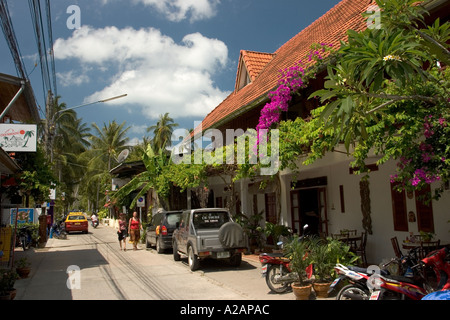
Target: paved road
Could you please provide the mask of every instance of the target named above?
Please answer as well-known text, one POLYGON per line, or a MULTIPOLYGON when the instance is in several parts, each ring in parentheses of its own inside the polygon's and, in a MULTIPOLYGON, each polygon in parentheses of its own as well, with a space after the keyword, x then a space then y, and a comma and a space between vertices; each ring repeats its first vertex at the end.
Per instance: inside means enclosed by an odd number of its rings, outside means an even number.
POLYGON ((16 282, 17 293, 16 300, 152 300, 294 300, 293 294, 276 295, 270 293, 259 271, 259 263, 245 257, 240 268, 231 267, 227 263, 214 261, 203 263, 200 271, 190 272, 186 259, 175 263, 170 253, 160 255, 153 250, 146 250, 144 245, 140 245, 140 250, 132 251, 130 243, 127 252, 120 251, 115 229, 105 226, 100 226, 96 229, 90 228, 89 234, 70 234, 67 240, 49 239, 45 248, 16 253, 17 259, 25 255, 32 261, 32 273, 28 279, 21 279, 16 282), (68 268, 74 271, 68 276, 68 268))

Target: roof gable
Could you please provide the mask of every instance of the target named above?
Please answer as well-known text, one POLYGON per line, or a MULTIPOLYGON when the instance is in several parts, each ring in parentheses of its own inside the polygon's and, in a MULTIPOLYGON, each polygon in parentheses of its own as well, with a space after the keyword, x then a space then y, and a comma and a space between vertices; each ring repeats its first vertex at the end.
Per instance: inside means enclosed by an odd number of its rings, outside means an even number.
POLYGON ((238 91, 256 79, 264 68, 273 58, 275 54, 257 52, 255 51, 241 50, 240 55, 237 73, 236 80, 235 91, 238 91))
POLYGON ((315 43, 327 43, 339 48, 340 41, 347 41, 347 30, 352 29, 356 31, 364 30, 367 26, 362 13, 366 11, 373 0, 343 0, 325 14, 295 36, 281 47, 273 54, 264 54, 264 58, 258 53, 250 51, 241 51, 241 55, 238 70, 238 74, 235 88, 238 88, 239 73, 244 62, 253 85, 244 86, 239 90, 234 90, 227 98, 205 117, 202 123, 202 130, 221 125, 241 113, 236 111, 255 106, 266 99, 269 92, 273 90, 277 85, 279 77, 279 71, 294 65, 307 56, 310 50, 311 45, 315 43), (258 63, 258 59, 266 58, 266 62, 258 63))

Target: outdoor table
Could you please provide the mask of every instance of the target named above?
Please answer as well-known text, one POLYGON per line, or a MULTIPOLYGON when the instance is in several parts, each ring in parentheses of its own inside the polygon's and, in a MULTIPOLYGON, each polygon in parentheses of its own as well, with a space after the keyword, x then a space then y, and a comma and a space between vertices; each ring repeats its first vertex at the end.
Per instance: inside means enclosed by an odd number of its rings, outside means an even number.
POLYGON ((352 250, 356 250, 356 248, 358 248, 357 242, 360 241, 362 241, 362 236, 360 235, 342 235, 342 236, 337 238, 337 240, 341 241, 349 245, 351 249, 352 250))
MULTIPOLYGON (((403 241, 402 243, 402 247, 405 249, 409 249, 407 250, 418 248, 416 247, 421 247, 421 242, 409 242, 403 241)), ((437 247, 442 248, 448 245, 449 244, 442 244, 442 243, 437 247)), ((425 240, 423 243, 427 243, 425 240)), ((436 239, 435 241, 431 241, 433 242, 437 241, 436 239)))

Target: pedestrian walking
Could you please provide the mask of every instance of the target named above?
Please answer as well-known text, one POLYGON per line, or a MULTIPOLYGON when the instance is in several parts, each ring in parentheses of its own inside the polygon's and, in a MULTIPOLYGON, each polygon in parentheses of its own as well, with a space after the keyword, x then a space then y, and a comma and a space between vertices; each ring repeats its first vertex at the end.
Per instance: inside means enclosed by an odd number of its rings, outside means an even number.
POLYGON ((126 239, 128 236, 128 228, 126 219, 126 215, 125 213, 121 213, 119 216, 119 225, 117 233, 118 233, 118 237, 120 248, 121 251, 122 249, 122 240, 123 242, 123 250, 126 251, 126 239))
POLYGON ((140 220, 136 211, 135 211, 132 218, 130 218, 128 226, 129 229, 130 239, 133 244, 133 250, 137 250, 137 246, 138 242, 140 239, 140 230, 142 229, 142 225, 140 220))

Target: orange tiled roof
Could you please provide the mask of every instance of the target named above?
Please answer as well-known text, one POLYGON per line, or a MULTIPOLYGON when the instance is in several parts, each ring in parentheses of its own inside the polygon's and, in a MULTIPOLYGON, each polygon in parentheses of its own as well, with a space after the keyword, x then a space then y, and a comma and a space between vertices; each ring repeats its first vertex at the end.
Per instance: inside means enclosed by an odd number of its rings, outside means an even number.
POLYGON ((273 58, 276 54, 256 52, 255 51, 241 50, 241 58, 240 62, 244 61, 251 79, 253 82, 257 78, 260 73, 264 68, 273 58))
MULTIPOLYGON (((232 118, 232 114, 241 109, 264 97, 277 86, 279 75, 279 71, 294 65, 299 61, 305 59, 310 51, 311 45, 315 43, 322 43, 331 44, 335 47, 339 47, 341 40, 347 41, 347 30, 352 29, 356 31, 364 30, 367 26, 362 13, 367 11, 368 7, 372 2, 372 0, 343 0, 325 14, 295 36, 280 48, 273 54, 264 54, 248 51, 242 51, 241 54, 244 58, 245 63, 249 63, 248 67, 252 82, 240 90, 236 90, 232 93, 220 104, 211 112, 205 117, 202 123, 202 130, 206 130, 225 120, 232 118)), ((238 73, 240 69, 238 66, 238 73)))

